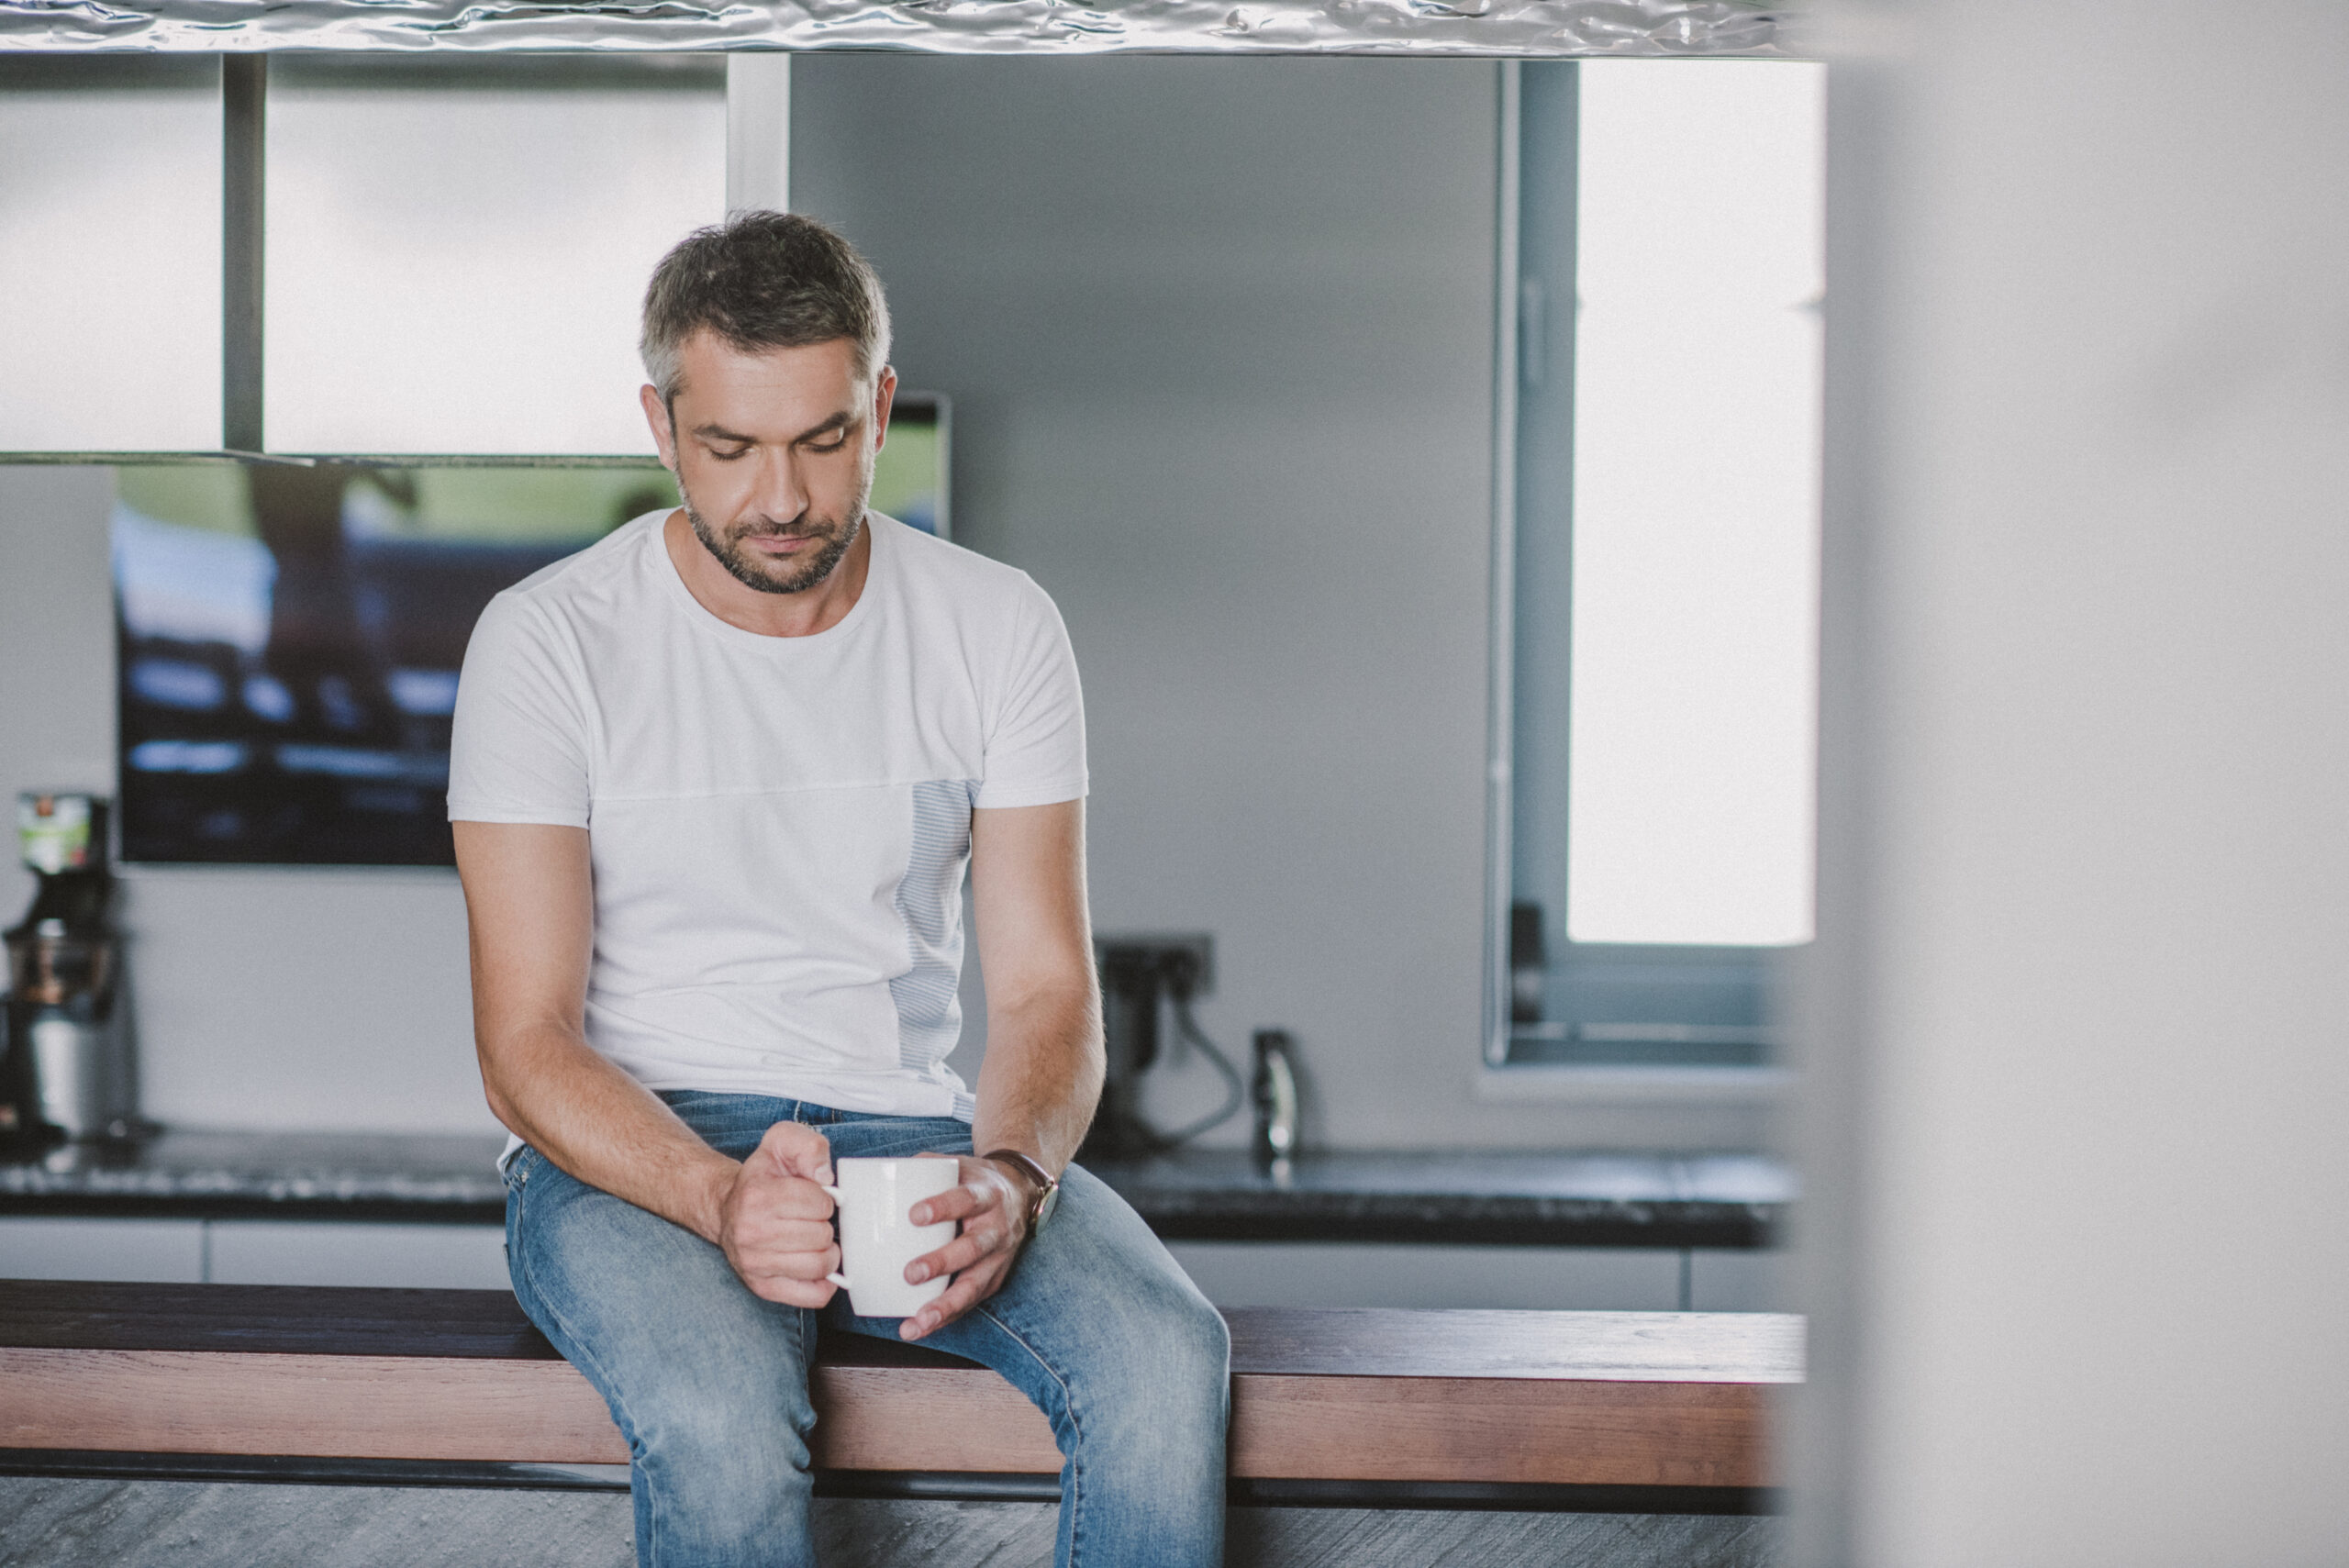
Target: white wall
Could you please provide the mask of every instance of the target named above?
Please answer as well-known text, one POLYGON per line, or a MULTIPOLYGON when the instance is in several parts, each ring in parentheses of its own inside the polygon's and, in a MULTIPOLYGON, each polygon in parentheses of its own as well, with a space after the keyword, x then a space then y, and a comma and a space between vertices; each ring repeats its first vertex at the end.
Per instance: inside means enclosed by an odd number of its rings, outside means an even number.
POLYGON ((1806 1244, 1816 1400, 1793 1448, 1808 1473, 1804 1563, 2276 1565, 2343 1562, 2349 1473, 2349 1235, 2339 1208, 2349 1182, 2349 10, 2318 0, 2208 8, 2182 2, 1943 4, 1848 14, 1833 94, 1827 840, 1806 1244))
MULTIPOLYGON (((462 902, 453 872, 135 868, 127 882, 121 914, 129 935, 144 1108, 163 1120, 226 1126, 494 1130, 473 1065, 462 902)), ((107 469, 0 468, 0 791, 12 824, 16 791, 44 787, 113 789, 114 653, 106 534, 113 482, 107 469)), ((30 881, 11 850, 0 858, 0 923, 11 923, 30 895, 30 881)))
MULTIPOLYGON (((1751 1147, 1760 1131, 1753 1111, 1475 1104, 1479 1004, 1497 69, 1464 61, 950 59, 844 54, 801 56, 794 70, 793 197, 864 248, 890 287, 905 383, 955 397, 957 537, 1029 571, 1058 599, 1085 676, 1094 779, 1091 844, 1096 926, 1103 931, 1207 930, 1218 940, 1219 988, 1199 1011, 1210 1032, 1241 1051, 1253 1028, 1291 1028, 1313 1081, 1309 1133, 1351 1146, 1686 1142, 1751 1147)), ((1164 1117, 1213 1101, 1210 1078, 1192 1062, 1157 1099, 1164 1117)))
MULTIPOLYGON (((956 398, 955 526, 964 542, 1030 570, 1063 607, 1085 676, 1093 747, 1092 873, 1099 929, 1212 931, 1220 973, 1201 1020, 1237 1052, 1255 1027, 1292 1029, 1308 1077, 1308 1134, 1345 1146, 1755 1145, 1755 1111, 1477 1102, 1497 68, 1489 62, 1152 60, 1075 61, 816 55, 794 62, 791 139, 795 201, 846 227, 891 286, 906 384, 956 398)), ((452 878, 414 873, 184 871, 141 877, 132 890, 150 1109, 167 1119, 258 1126, 485 1127, 470 1059, 461 902, 452 878)), ((0 644, 0 789, 106 778, 111 756, 103 476, 0 471, 9 614, 0 644)), ((1168 1120, 1215 1097, 1197 1060, 1179 1064, 1157 1103, 1168 1120)), ((0 911, 18 901, 13 869, 0 871, 0 911)))

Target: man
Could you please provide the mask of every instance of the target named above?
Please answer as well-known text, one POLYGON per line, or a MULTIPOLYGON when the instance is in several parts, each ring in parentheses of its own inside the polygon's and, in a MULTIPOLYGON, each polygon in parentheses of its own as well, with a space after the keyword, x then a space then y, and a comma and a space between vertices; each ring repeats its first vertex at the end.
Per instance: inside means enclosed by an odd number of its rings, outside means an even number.
POLYGON ((996 1367, 1048 1414, 1064 1458, 1058 1561, 1109 1568, 1219 1560, 1229 1343, 1220 1319, 1130 1209, 1070 1160, 1091 1116, 1103 1070, 1083 869, 1084 740, 1075 669, 1056 609, 1028 577, 864 509, 896 385, 880 284, 846 241, 806 217, 753 212, 687 238, 659 264, 645 300, 643 407, 685 505, 639 520, 497 596, 475 629, 461 682, 449 802, 471 920, 478 1048, 489 1105, 517 1137, 507 1163, 510 1272, 524 1309, 604 1395, 630 1447, 639 1562, 653 1565, 808 1562, 808 1367, 819 1314, 845 1329, 920 1340, 996 1367), (911 1210, 913 1223, 960 1222, 957 1238, 907 1267, 908 1282, 952 1274, 946 1294, 905 1321, 852 1318, 825 1276, 839 1266, 826 1184, 836 1155, 958 1154, 960 1186, 911 1210), (943 1062, 958 1037, 962 885, 967 866, 988 995, 988 1047, 973 1095, 943 1062))

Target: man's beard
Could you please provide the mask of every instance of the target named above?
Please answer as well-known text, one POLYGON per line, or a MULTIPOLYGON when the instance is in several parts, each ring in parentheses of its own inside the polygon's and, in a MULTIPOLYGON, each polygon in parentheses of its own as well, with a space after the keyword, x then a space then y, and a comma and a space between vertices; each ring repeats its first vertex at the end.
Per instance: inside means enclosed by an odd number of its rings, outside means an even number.
POLYGON ((680 485, 682 506, 697 539, 731 575, 754 591, 776 595, 796 594, 816 587, 827 580, 854 543, 864 520, 865 506, 859 500, 843 522, 834 525, 819 525, 807 513, 785 526, 763 520, 737 527, 721 539, 707 523, 680 485), (823 540, 814 550, 796 558, 763 558, 745 550, 742 540, 763 537, 803 537, 823 540))

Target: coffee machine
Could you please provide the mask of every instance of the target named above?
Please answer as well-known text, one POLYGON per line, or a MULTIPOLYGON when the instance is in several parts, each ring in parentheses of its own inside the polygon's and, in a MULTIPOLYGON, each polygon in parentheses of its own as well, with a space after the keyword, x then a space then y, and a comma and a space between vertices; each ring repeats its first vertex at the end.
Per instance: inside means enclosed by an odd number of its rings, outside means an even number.
POLYGON ((36 877, 37 893, 22 921, 5 933, 8 984, 5 1055, 0 1053, 0 1140, 22 1151, 70 1140, 83 1141, 134 1137, 140 1131, 125 1022, 119 944, 109 919, 115 883, 106 859, 106 801, 89 795, 30 792, 19 797, 17 821, 21 860, 36 877))

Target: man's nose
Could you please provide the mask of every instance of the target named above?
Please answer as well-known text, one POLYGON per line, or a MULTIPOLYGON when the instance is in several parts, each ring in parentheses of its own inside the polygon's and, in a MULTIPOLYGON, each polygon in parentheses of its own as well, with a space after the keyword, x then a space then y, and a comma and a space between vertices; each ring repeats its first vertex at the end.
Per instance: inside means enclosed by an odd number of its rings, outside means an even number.
POLYGON ((752 495, 751 508, 775 523, 785 524, 797 520, 807 509, 808 495, 797 454, 788 450, 767 455, 761 464, 752 495))

